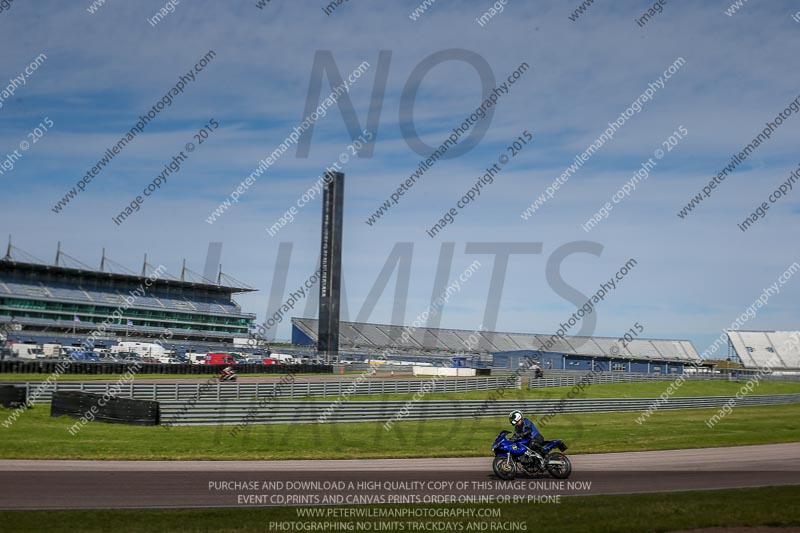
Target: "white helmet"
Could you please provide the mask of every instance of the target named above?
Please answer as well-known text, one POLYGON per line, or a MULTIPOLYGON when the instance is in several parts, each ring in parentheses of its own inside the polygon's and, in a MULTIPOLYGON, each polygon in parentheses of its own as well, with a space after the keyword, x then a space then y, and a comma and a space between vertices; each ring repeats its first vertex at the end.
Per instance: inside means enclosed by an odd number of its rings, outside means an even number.
POLYGON ((509 415, 509 420, 512 425, 517 425, 517 423, 523 419, 523 414, 518 410, 514 410, 516 411, 512 411, 509 415))

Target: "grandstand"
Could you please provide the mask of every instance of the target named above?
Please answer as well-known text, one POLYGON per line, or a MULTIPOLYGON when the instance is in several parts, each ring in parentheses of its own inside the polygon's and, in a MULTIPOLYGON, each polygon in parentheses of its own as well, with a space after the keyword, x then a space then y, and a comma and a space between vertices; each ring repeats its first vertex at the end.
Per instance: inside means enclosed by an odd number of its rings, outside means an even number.
POLYGON ((9 250, 0 262, 0 324, 16 321, 23 330, 9 335, 9 340, 24 340, 30 337, 42 338, 49 335, 55 338, 89 334, 106 321, 105 338, 129 336, 133 340, 158 338, 171 331, 171 340, 219 343, 230 343, 236 338, 246 338, 255 318, 254 314, 244 313, 233 299, 234 294, 254 291, 249 287, 218 283, 202 278, 198 280, 185 279, 187 273, 197 275, 185 268, 180 279, 172 278, 161 270, 149 269, 146 260, 141 274, 110 272, 105 267, 113 262, 104 255, 100 270, 94 270, 75 260, 77 267, 63 264, 70 257, 59 250, 55 265, 20 260, 11 251, 15 249, 9 245, 9 250))
POLYGON ((727 331, 728 340, 737 357, 746 368, 752 369, 768 367, 780 370, 800 371, 800 331, 727 331))
MULTIPOLYGON (((525 357, 533 356, 544 368, 566 370, 605 369, 612 371, 679 373, 689 364, 698 364, 702 361, 690 340, 635 339, 624 346, 619 345, 616 338, 566 336, 558 341, 547 351, 539 352, 551 336, 539 334, 494 332, 431 328, 410 328, 405 340, 402 336, 406 328, 402 326, 347 322, 340 322, 340 349, 356 353, 378 353, 388 348, 395 355, 422 354, 435 358, 467 353, 486 356, 491 355, 494 367, 517 368, 525 357)), ((317 319, 292 318, 292 344, 299 346, 314 345, 316 341, 317 319)))

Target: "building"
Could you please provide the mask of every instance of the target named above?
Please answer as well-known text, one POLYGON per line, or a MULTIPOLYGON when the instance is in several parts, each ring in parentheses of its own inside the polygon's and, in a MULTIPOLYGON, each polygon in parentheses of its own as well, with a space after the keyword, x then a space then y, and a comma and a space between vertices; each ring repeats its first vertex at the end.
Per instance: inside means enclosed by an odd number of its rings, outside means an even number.
MULTIPOLYGON (((641 372, 656 373, 683 373, 687 365, 700 365, 701 359, 689 340, 634 339, 621 347, 616 338, 567 336, 558 340, 546 351, 539 351, 552 336, 547 335, 432 328, 408 328, 401 326, 347 322, 340 322, 340 349, 354 353, 379 353, 387 349, 394 355, 424 354, 433 359, 449 357, 458 354, 479 354, 490 360, 493 368, 515 370, 530 358, 537 360, 544 369, 557 370, 641 372)), ((292 317, 292 344, 299 346, 309 346, 316 342, 317 320, 292 317)))
POLYGON ((729 344, 736 356, 746 369, 759 369, 768 367, 778 370, 800 371, 800 331, 727 331, 729 344))
POLYGON ((8 341, 37 342, 72 341, 92 335, 110 345, 121 339, 151 341, 157 339, 169 340, 172 346, 178 343, 233 343, 234 339, 245 339, 255 320, 255 315, 243 312, 233 298, 235 294, 253 291, 252 288, 212 282, 204 278, 199 281, 185 279, 186 268, 180 279, 169 277, 163 266, 149 270, 146 262, 141 274, 109 272, 104 268, 94 270, 84 265, 78 267, 66 266, 57 260, 55 265, 21 261, 13 258, 10 250, 0 262, 0 326, 12 322, 16 324, 8 334, 8 341))

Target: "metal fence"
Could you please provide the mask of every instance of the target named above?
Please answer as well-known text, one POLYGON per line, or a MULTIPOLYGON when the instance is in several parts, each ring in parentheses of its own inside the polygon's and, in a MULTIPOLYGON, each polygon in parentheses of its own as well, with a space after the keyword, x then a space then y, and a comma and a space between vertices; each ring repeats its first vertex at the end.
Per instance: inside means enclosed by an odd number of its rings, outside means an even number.
POLYGON ((80 391, 89 393, 104 394, 119 389, 115 396, 147 400, 198 400, 202 401, 245 400, 269 397, 288 398, 321 397, 380 394, 413 394, 424 388, 433 393, 462 392, 508 388, 521 388, 521 380, 512 381, 499 377, 463 378, 388 380, 358 380, 358 378, 304 383, 291 382, 287 383, 246 382, 222 383, 215 379, 204 383, 128 383, 118 386, 111 382, 52 382, 37 394, 40 383, 32 382, 9 384, 26 387, 27 397, 34 402, 49 402, 53 391, 80 391))
MULTIPOLYGON (((574 374, 540 378, 530 378, 528 388, 531 389, 549 387, 573 386, 581 382, 594 384, 603 383, 657 382, 674 381, 679 378, 692 381, 747 381, 752 375, 742 373, 738 375, 716 374, 656 374, 634 373, 610 373, 606 372, 593 374, 589 372, 575 372, 574 374)), ((762 381, 800 381, 800 376, 763 375, 758 378, 762 381)))
MULTIPOLYGON (((331 403, 326 401, 292 401, 272 402, 266 405, 251 401, 207 402, 187 403, 173 400, 160 402, 162 423, 167 422, 172 425, 258 424, 303 423, 314 423, 324 415, 326 422, 376 422, 392 420, 401 410, 409 412, 402 420, 425 420, 486 417, 506 417, 511 410, 518 409, 541 416, 550 414, 631 411, 643 411, 660 399, 654 398, 623 398, 619 399, 569 399, 512 401, 508 400, 486 401, 422 401, 416 402, 394 401, 355 401, 343 402, 330 411, 331 403)), ((732 396, 671 398, 659 405, 660 410, 722 407, 732 396)), ((736 406, 756 406, 800 403, 800 394, 779 395, 748 395, 736 400, 736 406)))

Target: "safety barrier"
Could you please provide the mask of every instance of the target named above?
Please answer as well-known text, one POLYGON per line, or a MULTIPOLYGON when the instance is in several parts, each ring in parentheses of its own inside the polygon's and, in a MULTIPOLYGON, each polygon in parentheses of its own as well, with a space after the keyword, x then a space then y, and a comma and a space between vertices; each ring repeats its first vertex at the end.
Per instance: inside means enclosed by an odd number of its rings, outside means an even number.
POLYGON ((131 382, 118 385, 112 382, 85 382, 56 381, 45 384, 30 382, 16 384, 26 388, 27 397, 38 403, 49 402, 53 391, 76 391, 103 394, 113 390, 118 397, 154 400, 245 400, 269 397, 292 398, 381 394, 412 394, 422 390, 439 393, 510 388, 521 388, 521 381, 504 378, 489 377, 483 378, 456 379, 450 378, 432 379, 384 380, 375 379, 367 380, 352 379, 330 380, 316 382, 254 383, 221 383, 216 377, 204 383, 143 383, 131 382))
POLYGON ((11 385, 0 385, 0 407, 11 408, 15 408, 23 405, 27 402, 26 389, 23 387, 11 385))
MULTIPOLYGON (((654 398, 631 398, 605 399, 565 399, 514 401, 507 400, 485 401, 421 401, 417 402, 395 401, 349 401, 338 404, 335 409, 329 410, 331 403, 324 401, 277 401, 261 405, 257 402, 249 401, 210 402, 205 401, 189 404, 179 401, 161 401, 161 421, 167 421, 172 425, 244 424, 315 423, 324 415, 326 422, 365 422, 388 421, 403 411, 403 420, 426 420, 483 417, 503 417, 516 408, 540 417, 550 414, 631 411, 643 411, 660 399, 654 398)), ((733 397, 727 396, 706 397, 670 398, 659 405, 659 409, 685 409, 721 407, 733 397)), ((800 394, 778 395, 748 395, 736 400, 736 406, 755 406, 800 403, 800 394)))
MULTIPOLYGON (((658 382, 671 382, 680 378, 689 381, 746 381, 750 375, 700 374, 656 374, 634 373, 608 373, 576 372, 569 375, 561 375, 553 377, 547 376, 538 379, 531 377, 528 385, 529 389, 552 387, 573 386, 579 383, 589 383, 593 384, 604 383, 658 382)), ((800 381, 800 376, 786 376, 769 375, 758 377, 763 381, 800 381)))
POLYGON ((76 392, 59 391, 53 394, 51 406, 51 417, 67 416, 115 423, 144 426, 158 425, 160 406, 158 402, 111 397, 95 394, 76 392))

